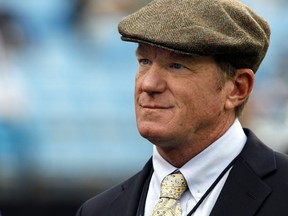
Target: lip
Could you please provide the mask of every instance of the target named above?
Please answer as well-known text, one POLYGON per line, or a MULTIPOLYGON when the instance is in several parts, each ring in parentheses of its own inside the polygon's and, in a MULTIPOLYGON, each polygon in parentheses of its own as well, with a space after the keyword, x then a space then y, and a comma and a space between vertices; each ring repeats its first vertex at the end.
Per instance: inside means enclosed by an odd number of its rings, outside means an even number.
POLYGON ((150 104, 143 104, 145 105, 140 104, 140 107, 147 109, 169 109, 173 107, 170 106, 162 106, 150 104))

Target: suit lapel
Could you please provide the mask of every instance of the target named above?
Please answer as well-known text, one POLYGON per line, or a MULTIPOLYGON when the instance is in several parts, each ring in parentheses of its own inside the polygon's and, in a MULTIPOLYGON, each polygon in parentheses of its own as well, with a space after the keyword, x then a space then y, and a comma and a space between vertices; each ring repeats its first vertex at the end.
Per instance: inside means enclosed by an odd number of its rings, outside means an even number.
POLYGON ((214 207, 212 211, 211 216, 233 215, 233 216, 254 215, 257 210, 265 199, 271 192, 271 189, 256 175, 253 172, 242 160, 238 160, 234 165, 224 186, 214 207))
POLYGON ((152 160, 150 159, 145 166, 141 172, 139 172, 133 180, 125 183, 122 186, 122 193, 112 202, 111 207, 111 216, 117 216, 121 215, 130 216, 135 216, 137 212, 142 193, 147 193, 147 191, 143 191, 144 184, 148 181, 149 184, 149 182, 153 171, 152 166, 152 160))
POLYGON ((254 215, 262 204, 272 191, 271 189, 264 181, 265 176, 276 170, 276 166, 273 151, 261 143, 251 131, 245 130, 248 139, 246 144, 235 163, 220 194, 218 199, 210 215, 212 216, 233 215, 233 216, 254 215))
MULTIPOLYGON (((267 175, 276 170, 276 165, 273 151, 261 143, 251 131, 245 130, 248 139, 244 148, 235 163, 230 173, 215 205, 211 212, 210 216, 214 216, 233 215, 233 216, 254 215, 262 204, 272 191, 270 187, 263 180, 267 175)), ((136 175, 132 180, 122 185, 122 191, 116 199, 111 202, 111 216, 117 216, 121 215, 130 216, 136 216, 142 193, 147 193, 143 189, 146 181, 149 182, 153 171, 152 164, 152 160, 150 159, 141 172, 136 175)))

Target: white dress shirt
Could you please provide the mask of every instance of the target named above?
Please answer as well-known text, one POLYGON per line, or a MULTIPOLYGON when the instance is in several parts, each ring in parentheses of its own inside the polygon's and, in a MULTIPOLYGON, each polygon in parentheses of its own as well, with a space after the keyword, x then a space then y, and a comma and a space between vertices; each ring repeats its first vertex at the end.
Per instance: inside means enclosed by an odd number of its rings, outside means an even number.
MULTIPOLYGON (((189 161, 179 169, 173 166, 162 158, 155 147, 153 149, 153 158, 152 156, 154 171, 149 186, 145 207, 145 216, 150 216, 154 207, 159 200, 161 183, 165 176, 172 173, 176 170, 179 170, 184 176, 187 182, 188 190, 183 195, 180 200, 182 211, 182 216, 184 216, 188 214, 222 172, 241 151, 245 144, 247 138, 238 119, 237 119, 225 134, 189 161)), ((201 204, 197 209, 193 216, 208 216, 212 209, 228 176, 230 169, 221 179, 201 204)))

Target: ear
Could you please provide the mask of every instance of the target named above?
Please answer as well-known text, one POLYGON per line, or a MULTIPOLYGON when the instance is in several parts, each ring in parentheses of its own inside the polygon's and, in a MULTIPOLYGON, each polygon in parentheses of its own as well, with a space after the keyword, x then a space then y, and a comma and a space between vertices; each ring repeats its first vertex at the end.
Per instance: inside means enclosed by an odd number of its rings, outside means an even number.
POLYGON ((225 110, 230 110, 234 109, 242 104, 247 100, 251 93, 254 85, 254 72, 250 69, 245 68, 243 69, 237 69, 236 74, 231 80, 232 84, 232 88, 230 88, 225 105, 225 110))

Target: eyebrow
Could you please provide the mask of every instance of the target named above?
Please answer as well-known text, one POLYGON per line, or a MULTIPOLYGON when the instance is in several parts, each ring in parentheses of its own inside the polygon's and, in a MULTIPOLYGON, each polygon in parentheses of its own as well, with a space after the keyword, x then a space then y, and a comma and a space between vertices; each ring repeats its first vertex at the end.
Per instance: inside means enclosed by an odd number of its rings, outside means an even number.
POLYGON ((175 52, 171 52, 170 51, 169 56, 176 59, 184 59, 182 60, 188 59, 190 60, 195 59, 195 56, 187 54, 177 53, 175 52))
MULTIPOLYGON (((195 59, 195 56, 187 54, 174 52, 172 51, 167 50, 168 54, 169 52, 169 57, 177 60, 184 60, 188 61, 187 60, 191 61, 195 59)), ((137 48, 135 53, 137 57, 138 56, 145 56, 145 53, 146 55, 148 51, 147 50, 151 49, 152 46, 139 44, 137 48)), ((161 49, 160 47, 159 49, 161 49)))

